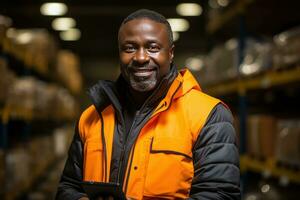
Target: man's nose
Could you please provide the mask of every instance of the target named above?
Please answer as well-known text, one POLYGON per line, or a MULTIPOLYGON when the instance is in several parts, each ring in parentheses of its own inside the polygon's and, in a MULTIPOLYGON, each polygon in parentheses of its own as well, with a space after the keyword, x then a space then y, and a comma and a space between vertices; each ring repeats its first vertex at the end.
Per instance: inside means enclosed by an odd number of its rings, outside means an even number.
POLYGON ((150 58, 149 59, 148 51, 147 53, 146 49, 142 48, 139 48, 136 52, 134 56, 133 60, 139 63, 144 63, 148 62, 150 58))

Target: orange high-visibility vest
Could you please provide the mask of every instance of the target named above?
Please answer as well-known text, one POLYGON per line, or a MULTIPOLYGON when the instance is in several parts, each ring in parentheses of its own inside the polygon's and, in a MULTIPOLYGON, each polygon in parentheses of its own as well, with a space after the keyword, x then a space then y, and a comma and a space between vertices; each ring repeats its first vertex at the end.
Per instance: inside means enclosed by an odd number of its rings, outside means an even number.
MULTIPOLYGON (((147 122, 141 130, 137 139, 131 150, 125 176, 123 189, 126 193, 126 196, 133 199, 164 198, 168 199, 187 198, 191 187, 191 183, 194 175, 193 156, 193 146, 211 111, 220 101, 201 92, 200 87, 188 69, 180 72, 170 87, 164 99, 160 102, 147 122)), ((108 182, 110 169, 115 121, 114 106, 110 105, 101 112, 102 119, 100 119, 95 107, 91 106, 84 111, 79 122, 79 130, 80 136, 84 145, 83 172, 83 179, 87 181, 108 182), (101 136, 100 131, 104 131, 104 141, 101 136), (106 152, 105 157, 103 152, 106 152)))

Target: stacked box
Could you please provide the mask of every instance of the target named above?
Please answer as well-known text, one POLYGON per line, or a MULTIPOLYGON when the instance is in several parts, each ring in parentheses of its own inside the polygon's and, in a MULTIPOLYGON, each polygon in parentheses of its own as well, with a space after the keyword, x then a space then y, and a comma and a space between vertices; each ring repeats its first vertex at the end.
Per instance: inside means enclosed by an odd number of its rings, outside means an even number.
POLYGON ((21 113, 26 116, 30 115, 31 117, 35 104, 35 97, 36 81, 34 78, 30 77, 25 77, 27 78, 23 78, 17 79, 11 87, 11 89, 8 93, 7 101, 7 105, 15 111, 13 114, 17 114, 18 115, 21 113))
POLYGON ((215 47, 206 57, 204 63, 204 67, 199 74, 200 78, 200 82, 206 84, 214 84, 233 79, 237 78, 239 74, 243 76, 247 76, 259 73, 267 70, 272 67, 272 56, 273 44, 267 40, 263 40, 259 41, 251 38, 247 38, 245 42, 244 58, 243 62, 239 66, 238 59, 238 41, 236 38, 232 38, 224 44, 215 47))
POLYGON ((4 181, 6 181, 7 191, 12 191, 16 188, 24 187, 28 182, 30 175, 32 172, 30 166, 30 159, 31 159, 26 148, 24 147, 19 147, 9 150, 6 154, 6 168, 5 166, 6 171, 6 175, 4 176, 8 177, 10 177, 4 181))
MULTIPOLYGON (((205 62, 206 63, 205 67, 208 69, 205 69, 206 73, 205 76, 204 76, 208 83, 215 83, 234 78, 238 77, 237 76, 238 71, 237 64, 238 66, 237 53, 237 46, 235 45, 228 45, 224 44, 226 45, 221 45, 214 48, 209 54, 205 62)), ((236 44, 236 41, 237 40, 233 39, 227 42, 227 43, 231 44, 232 43, 236 44)))
POLYGON ((14 73, 8 69, 6 60, 4 58, 0 57, 0 73, 1 75, 5 74, 5 76, 1 76, 0 83, 0 102, 2 102, 6 101, 8 94, 8 92, 16 79, 16 77, 14 73))
POLYGON ((299 65, 300 63, 300 54, 299 56, 300 48, 300 26, 299 26, 286 31, 279 34, 274 37, 274 41, 275 47, 273 55, 273 59, 274 67, 277 68, 283 68, 291 66, 299 65))
POLYGON ((31 168, 32 175, 39 175, 36 173, 41 173, 40 170, 47 166, 51 160, 55 157, 54 146, 52 135, 47 135, 43 136, 40 136, 33 139, 28 145, 29 152, 31 160, 30 164, 31 168))
POLYGON ((57 120, 72 119, 78 114, 78 106, 75 99, 66 89, 58 87, 52 84, 47 84, 32 77, 25 77, 16 80, 12 85, 7 97, 7 105, 13 109, 17 113, 29 113, 33 117, 41 119, 47 119, 49 118, 57 120), (22 99, 22 101, 19 100, 22 99))
POLYGON ((240 64, 239 69, 239 73, 244 76, 248 76, 260 73, 269 69, 271 69, 272 65, 272 54, 273 48, 274 48, 272 43, 266 40, 262 41, 257 41, 250 38, 246 40, 246 47, 244 51, 244 58, 242 63, 240 64))
MULTIPOLYGON (((5 162, 4 151, 0 149, 0 185, 5 186, 5 162)), ((0 197, 1 195, 2 194, 3 194, 5 190, 5 187, 0 187, 0 197)))
POLYGON ((66 155, 67 149, 67 130, 64 128, 59 128, 55 130, 53 135, 54 143, 54 151, 56 155, 56 156, 61 157, 65 155, 66 155))
POLYGON ((34 98, 35 104, 34 109, 34 113, 38 114, 39 117, 45 119, 47 119, 51 117, 52 108, 51 105, 52 98, 55 98, 58 88, 54 85, 45 83, 40 81, 38 81, 36 82, 35 95, 35 100, 34 98))
POLYGON ((60 52, 59 50, 57 57, 56 72, 59 79, 71 92, 75 94, 79 94, 81 92, 82 88, 82 79, 79 67, 79 60, 77 56, 73 53, 69 51, 65 50, 61 50, 60 52))
POLYGON ((10 26, 11 28, 12 22, 11 18, 10 18, 6 16, 0 15, 0 45, 2 45, 4 40, 5 40, 6 36, 6 35, 7 30, 10 26))
POLYGON ((38 71, 43 74, 47 74, 48 76, 51 71, 50 67, 54 64, 56 56, 57 50, 57 46, 54 39, 53 38, 46 30, 38 29, 33 29, 29 30, 26 31, 30 31, 33 36, 32 41, 28 44, 27 49, 28 54, 32 56, 33 66, 36 66, 38 71))
POLYGON ((39 160, 39 158, 40 158, 42 154, 41 153, 39 140, 36 138, 32 138, 30 142, 28 144, 28 149, 30 157, 34 159, 31 159, 31 168, 32 172, 34 172, 38 169, 35 168, 39 167, 37 165, 37 160, 39 160))
POLYGON ((73 131, 73 126, 66 126, 59 128, 56 129, 53 134, 54 146, 54 151, 57 157, 62 157, 66 155, 72 139, 73 137, 74 132, 73 131))
POLYGON ((20 29, 10 28, 7 32, 5 40, 3 45, 4 51, 12 55, 16 58, 24 63, 28 67, 33 68, 41 74, 46 74, 52 71, 48 68, 53 65, 54 65, 56 54, 57 49, 55 41, 49 34, 46 30, 42 29, 20 29), (26 40, 24 39, 24 35, 26 35, 26 40))
POLYGON ((276 137, 276 120, 274 117, 266 115, 253 115, 248 117, 247 124, 247 135, 246 140, 247 138, 247 153, 255 157, 260 158, 267 158, 274 157, 276 137))
POLYGON ((280 162, 290 165, 300 167, 300 120, 280 120, 277 127, 277 132, 276 155, 276 159, 280 162))

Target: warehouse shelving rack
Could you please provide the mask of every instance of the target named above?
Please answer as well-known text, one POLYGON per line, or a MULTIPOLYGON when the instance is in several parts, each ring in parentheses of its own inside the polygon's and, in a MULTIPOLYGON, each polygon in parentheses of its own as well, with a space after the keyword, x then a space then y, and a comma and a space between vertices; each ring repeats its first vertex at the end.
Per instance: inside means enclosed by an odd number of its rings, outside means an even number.
POLYGON ((268 158, 267 160, 262 160, 256 159, 246 155, 242 155, 240 158, 241 172, 246 172, 247 170, 259 173, 265 173, 278 178, 287 178, 289 181, 300 184, 300 175, 299 171, 290 169, 288 169, 285 167, 278 166, 276 160, 272 158, 268 158))
POLYGON ((227 23, 238 15, 242 13, 246 10, 248 6, 252 4, 255 0, 240 0, 235 3, 235 4, 231 6, 231 8, 227 10, 223 13, 214 17, 213 19, 209 21, 206 27, 207 32, 211 34, 216 32, 222 28, 227 23))
MULTIPOLYGON (((5 162, 5 153, 8 148, 9 144, 8 139, 9 132, 8 127, 9 122, 16 120, 24 122, 23 132, 18 135, 23 138, 20 142, 21 143, 25 141, 30 139, 30 134, 28 131, 33 123, 39 123, 40 121, 44 121, 47 119, 38 118, 34 117, 31 111, 21 110, 16 111, 16 110, 12 112, 6 108, 0 110, 1 122, 1 136, 0 134, 2 143, 0 147, 4 152, 4 162, 5 162)), ((60 157, 53 154, 49 157, 45 157, 44 162, 39 162, 35 169, 31 171, 31 173, 28 179, 22 181, 13 187, 13 190, 7 190, 4 188, 1 188, 5 190, 3 195, 5 200, 12 200, 17 198, 21 195, 30 190, 39 178, 44 175, 48 168, 55 163, 62 159, 64 159, 60 157)), ((70 118, 62 121, 66 124, 71 124, 70 118)), ((63 122, 57 122, 57 124, 61 124, 63 122)), ((3 163, 2 166, 5 166, 5 163, 3 163)), ((13 148, 15 147, 10 147, 13 148)), ((10 177, 5 177, 8 178, 10 177)), ((5 182, 4 185, 5 187, 5 182)))
MULTIPOLYGON (((42 162, 37 163, 34 170, 30 171, 30 175, 27 179, 20 181, 10 190, 7 189, 6 182, 9 178, 5 172, 6 168, 6 154, 9 149, 16 148, 10 144, 9 140, 10 134, 9 129, 9 125, 14 126, 15 121, 21 122, 20 133, 17 137, 18 137, 17 145, 26 146, 26 144, 30 143, 31 137, 30 131, 33 124, 38 124, 41 122, 45 122, 45 124, 52 124, 51 127, 45 127, 49 129, 53 128, 53 126, 58 127, 63 124, 72 124, 74 119, 59 117, 56 119, 49 119, 45 116, 41 116, 37 113, 33 113, 32 110, 24 108, 13 108, 6 104, 6 102, 0 102, 0 148, 4 153, 4 158, 2 161, 5 163, 0 163, 0 165, 4 167, 4 183, 1 183, 0 196, 7 200, 12 200, 18 198, 31 189, 36 182, 45 172, 49 166, 62 159, 62 158, 54 154, 49 157, 45 157, 42 162)), ((55 77, 51 77, 49 74, 49 67, 42 64, 33 63, 31 59, 34 55, 29 56, 25 49, 15 47, 8 38, 0 38, 0 56, 9 61, 7 62, 15 67, 8 66, 18 77, 28 76, 32 76, 37 79, 46 83, 54 84, 63 87, 60 83, 55 80, 55 77)), ((52 134, 48 130, 46 134, 52 134)))
POLYGON ((269 71, 262 74, 260 74, 254 77, 246 77, 242 79, 238 80, 234 80, 232 81, 219 84, 211 85, 206 87, 206 91, 211 94, 214 95, 220 96, 221 95, 225 95, 233 93, 238 93, 240 94, 250 90, 263 89, 272 88, 270 87, 278 86, 291 83, 298 82, 300 81, 300 66, 297 66, 290 69, 284 70, 269 71))
MULTIPOLYGON (((236 98, 238 105, 239 122, 240 138, 240 166, 242 174, 242 180, 246 181, 245 173, 248 171, 254 172, 259 174, 268 173, 273 177, 282 178, 286 178, 293 183, 300 184, 300 173, 299 169, 293 169, 292 167, 280 166, 274 158, 267 158, 265 159, 255 158, 246 154, 246 122, 248 115, 248 93, 259 90, 261 91, 265 91, 284 86, 289 85, 289 87, 299 85, 300 81, 300 66, 298 65, 291 67, 284 67, 277 69, 267 71, 247 77, 243 77, 240 73, 235 80, 229 80, 218 83, 211 84, 204 87, 204 91, 214 96, 236 98)), ((256 2, 255 0, 240 0, 242 1, 237 1, 222 13, 217 15, 209 21, 206 27, 206 31, 210 34, 217 34, 224 27, 234 19, 237 18, 239 21, 239 40, 238 53, 239 63, 243 63, 244 55, 246 32, 246 27, 244 15, 247 11, 248 7, 256 2)))

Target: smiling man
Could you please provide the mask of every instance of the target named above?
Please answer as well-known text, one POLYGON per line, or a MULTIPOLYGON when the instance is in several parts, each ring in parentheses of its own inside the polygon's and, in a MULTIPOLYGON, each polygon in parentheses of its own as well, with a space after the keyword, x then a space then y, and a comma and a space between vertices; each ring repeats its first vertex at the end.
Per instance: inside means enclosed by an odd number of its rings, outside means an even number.
POLYGON ((130 92, 148 92, 154 90, 162 78, 169 73, 171 64, 173 57, 174 44, 170 41, 168 31, 163 23, 159 23, 150 19, 144 18, 146 19, 132 20, 122 25, 119 32, 119 47, 121 66, 122 74, 133 90, 130 92))
MULTIPOLYGON (((213 199, 240 199, 239 178, 239 159, 234 130, 232 124, 232 115, 226 106, 219 100, 204 94, 192 74, 186 69, 178 71, 173 63, 174 49, 171 27, 163 16, 155 12, 143 9, 130 14, 122 23, 118 33, 121 74, 117 81, 100 81, 90 89, 90 96, 93 104, 84 111, 80 117, 59 186, 56 199, 89 199, 82 186, 82 181, 109 183, 117 183, 128 199, 213 199)), ((103 194, 100 187, 98 197, 103 194)))

